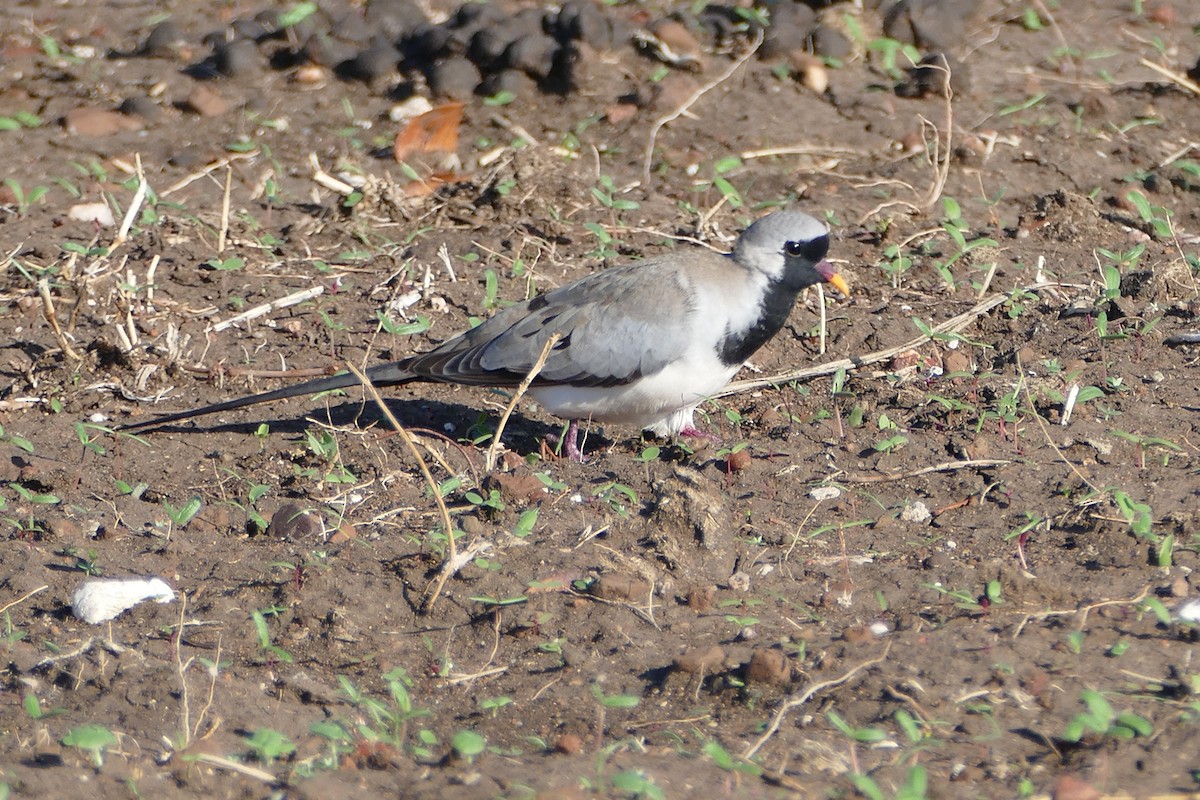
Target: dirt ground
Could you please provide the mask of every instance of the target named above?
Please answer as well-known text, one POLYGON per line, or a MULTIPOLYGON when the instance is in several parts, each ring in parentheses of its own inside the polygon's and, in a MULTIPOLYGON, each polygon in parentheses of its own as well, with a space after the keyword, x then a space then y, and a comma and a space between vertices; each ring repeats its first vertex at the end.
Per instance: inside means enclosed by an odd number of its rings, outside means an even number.
POLYGON ((761 17, 748 6, 567 3, 562 12, 519 3, 460 10, 451 4, 19 0, 0 11, 0 251, 4 260, 0 416, 2 421, 0 797, 993 797, 1149 795, 1200 791, 1200 665, 1186 601, 1197 598, 1200 375, 1200 142, 1198 8, 1186 0, 901 4, 770 5, 766 43, 752 56, 761 17), (496 308, 613 264, 702 243, 722 249, 756 216, 793 206, 828 220, 851 298, 809 290, 783 330, 700 416, 719 440, 651 441, 628 429, 591 426, 582 465, 553 455, 561 423, 524 399, 507 423, 498 465, 487 469, 488 445, 510 396, 480 389, 415 384, 386 394, 386 405, 415 440, 415 452, 362 391, 255 407, 132 436, 113 426, 428 349, 496 308), (91 626, 72 614, 72 595, 85 580, 161 577, 177 595, 91 626), (400 116, 414 96, 443 107, 415 123, 400 116), (909 54, 950 66, 952 101, 936 66, 914 75, 909 54), (501 35, 520 20, 534 20, 520 52, 501 35), (310 289, 299 302, 236 316, 310 289), (434 483, 456 532, 452 547, 434 483))

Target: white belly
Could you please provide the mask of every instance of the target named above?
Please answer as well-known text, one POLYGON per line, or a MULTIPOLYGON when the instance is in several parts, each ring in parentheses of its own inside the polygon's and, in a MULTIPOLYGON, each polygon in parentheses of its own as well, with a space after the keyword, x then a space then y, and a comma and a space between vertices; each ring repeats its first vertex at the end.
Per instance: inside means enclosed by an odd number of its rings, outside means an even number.
POLYGON ((551 414, 565 419, 588 420, 633 425, 650 430, 660 435, 673 435, 692 424, 693 412, 698 404, 711 397, 728 383, 738 368, 721 365, 710 349, 704 357, 681 359, 657 373, 624 386, 600 387, 549 386, 532 388, 529 393, 551 414))

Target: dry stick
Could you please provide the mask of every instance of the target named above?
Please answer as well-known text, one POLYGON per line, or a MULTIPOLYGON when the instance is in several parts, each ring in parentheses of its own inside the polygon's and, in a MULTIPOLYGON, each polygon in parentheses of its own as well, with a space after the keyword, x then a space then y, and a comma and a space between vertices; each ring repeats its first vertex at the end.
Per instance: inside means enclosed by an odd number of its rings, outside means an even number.
POLYGON ((812 698, 818 692, 835 687, 847 682, 859 672, 869 667, 882 663, 887 657, 890 651, 892 642, 888 642, 883 651, 877 658, 860 663, 841 676, 830 680, 813 684, 806 689, 803 693, 788 700, 776 712, 766 730, 742 755, 743 759, 748 761, 755 755, 778 730, 786 714, 792 709, 802 705, 812 698))
POLYGON ((1054 449, 1060 460, 1067 465, 1076 476, 1096 494, 1104 493, 1097 487, 1069 460, 1054 441, 1036 408, 1028 386, 1022 361, 1018 352, 1016 358, 1020 384, 1030 409, 1047 443, 1054 449))
POLYGON ((236 161, 256 158, 260 154, 257 150, 253 152, 233 155, 211 163, 199 171, 186 176, 159 194, 160 198, 168 196, 186 187, 195 181, 231 164, 236 161))
POLYGON ((1200 95, 1200 84, 1192 80, 1185 75, 1175 72, 1157 64, 1144 57, 1139 60, 1142 65, 1151 69, 1159 73, 1173 82, 1182 87, 1195 94, 1200 95))
POLYGON ((189 692, 186 674, 187 667, 191 662, 190 658, 186 665, 182 659, 183 639, 185 628, 185 618, 187 603, 187 592, 179 591, 180 602, 178 624, 174 650, 176 669, 181 685, 181 699, 180 720, 183 739, 183 749, 191 744, 191 730, 189 692))
MULTIPOLYGON (((438 507, 447 534, 448 542, 447 554, 444 564, 451 564, 456 561, 457 555, 453 524, 438 485, 416 446, 414 439, 399 422, 385 403, 377 388, 364 372, 352 363, 346 362, 347 369, 356 376, 364 388, 371 396, 393 428, 405 442, 421 471, 438 507)), ((444 568, 437 579, 431 585, 433 590, 427 589, 422 601, 421 608, 426 612, 431 611, 448 577, 444 568)))
POLYGON ((562 337, 562 332, 554 332, 548 339, 536 361, 517 388, 500 418, 485 458, 485 471, 490 472, 494 469, 503 432, 510 417, 516 406, 541 371, 544 367, 552 349, 562 337))
POLYGON ((996 467, 1005 466, 1014 463, 1010 460, 994 459, 975 459, 971 460, 950 461, 905 472, 880 475, 844 476, 837 478, 837 482, 852 483, 873 483, 907 479, 931 473, 953 471, 963 469, 996 467))
MULTIPOLYGON (((324 286, 316 286, 298 291, 291 294, 254 307, 224 321, 215 323, 210 327, 209 332, 218 332, 277 310, 299 304, 315 298, 323 294, 324 286)), ((219 252, 223 243, 218 245, 219 252)))
POLYGON ((0 607, 0 614, 2 614, 14 607, 24 602, 35 595, 49 588, 48 585, 43 585, 29 592, 16 600, 12 601, 4 606, 0 607))
POLYGON ((37 288, 42 301, 44 317, 51 326, 54 332, 60 348, 69 358, 75 361, 82 361, 83 357, 74 350, 59 323, 50 291, 48 278, 40 278, 37 283, 37 288))
POLYGON ((1062 616, 1079 615, 1079 620, 1075 630, 1082 631, 1090 612, 1099 608, 1110 606, 1135 605, 1142 602, 1149 595, 1150 587, 1146 586, 1136 597, 1126 600, 1107 600, 1085 605, 1081 608, 1042 611, 1025 614, 1013 635, 1013 639, 1018 638, 1027 624, 1032 620, 1041 620, 1056 616, 1062 616))
POLYGON ((229 228, 229 219, 232 175, 232 166, 226 165, 226 178, 224 188, 222 204, 221 223, 218 234, 217 253, 219 254, 224 251, 229 228))
POLYGON ((725 81, 757 51, 764 38, 763 30, 759 28, 748 50, 740 56, 724 71, 712 81, 699 88, 676 109, 655 121, 652 127, 644 153, 643 166, 643 186, 649 186, 654 147, 658 133, 666 125, 681 116, 705 94, 725 81))
MULTIPOLYGON (((905 351, 921 345, 931 340, 931 336, 921 335, 905 343, 859 357, 841 359, 812 367, 806 367, 766 377, 732 382, 714 396, 723 397, 769 387, 773 387, 792 381, 832 374, 842 369, 851 370, 887 360, 905 351)), ((932 334, 954 333, 962 329, 979 317, 1005 302, 1011 296, 1011 292, 998 292, 987 299, 977 304, 970 309, 932 328, 932 334)), ((1042 281, 1022 287, 1022 291, 1036 291, 1058 284, 1050 281, 1042 281)))

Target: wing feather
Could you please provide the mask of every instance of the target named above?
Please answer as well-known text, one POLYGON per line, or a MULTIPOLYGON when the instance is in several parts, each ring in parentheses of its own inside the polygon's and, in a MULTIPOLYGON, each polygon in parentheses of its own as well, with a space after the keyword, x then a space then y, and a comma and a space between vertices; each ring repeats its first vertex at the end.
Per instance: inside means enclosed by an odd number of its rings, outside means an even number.
POLYGON ((561 334, 534 385, 615 386, 652 374, 681 356, 688 346, 694 291, 689 276, 671 259, 660 259, 601 272, 501 311, 487 321, 430 352, 406 359, 403 368, 428 379, 473 385, 514 386, 520 383, 532 368, 552 334, 561 334))

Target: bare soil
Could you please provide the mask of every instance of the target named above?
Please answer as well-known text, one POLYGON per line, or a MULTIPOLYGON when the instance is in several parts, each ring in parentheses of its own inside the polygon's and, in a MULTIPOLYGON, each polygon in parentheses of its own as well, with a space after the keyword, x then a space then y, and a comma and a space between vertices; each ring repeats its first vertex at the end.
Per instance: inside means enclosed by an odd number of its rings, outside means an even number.
MULTIPOLYGON (((284 58, 293 34, 258 39, 230 75, 210 74, 203 36, 284 6, 265 2, 23 2, 0 10, 0 118, 4 175, 2 421, 0 786, 3 796, 406 797, 994 797, 1195 792, 1200 758, 1197 639, 1174 611, 1196 593, 1198 346, 1171 340, 1197 328, 1200 213, 1200 99, 1184 75, 1197 60, 1197 9, 1189 2, 980 3, 952 45, 955 95, 899 89, 879 47, 880 15, 825 9, 853 45, 818 94, 771 59, 751 58, 722 80, 751 37, 693 28, 703 64, 675 70, 627 42, 579 53, 572 86, 519 92, 510 103, 468 97, 450 181, 422 189, 393 158, 393 106, 426 86, 409 70, 358 79, 284 58), (386 397, 445 495, 464 562, 452 572, 443 517, 413 452, 362 392, 262 406, 131 438, 112 426, 428 348, 497 307, 613 264, 701 241, 723 248, 751 219, 781 205, 827 217, 852 298, 808 293, 783 331, 703 414, 720 441, 647 442, 634 430, 592 427, 583 465, 552 454, 560 423, 524 400, 505 429, 502 463, 487 472, 484 453, 508 396, 485 390, 416 384, 386 397), (88 577, 163 577, 179 594, 174 604, 141 603, 109 624, 87 625, 71 614, 71 596, 88 577), (153 106, 130 128, 92 136, 65 120, 78 108, 114 109, 135 95, 153 106), (319 297, 219 329, 242 311, 317 286, 319 297), (139 162, 151 192, 126 240, 113 246, 123 213, 135 203, 139 162), (137 51, 167 14, 183 38, 162 54, 137 51), (315 167, 346 180, 367 179, 356 206, 314 179, 315 167), (116 226, 70 217, 82 203, 108 203, 116 226), (87 724, 113 734, 96 754, 77 745, 87 724), (229 106, 203 115, 188 102, 200 86, 229 106), (791 379, 787 373, 844 359, 850 369, 791 379), (658 124, 706 86, 684 116, 658 124)), ((633 30, 677 8, 625 5, 603 11, 633 30)), ((359 6, 321 3, 317 27, 359 6)))

